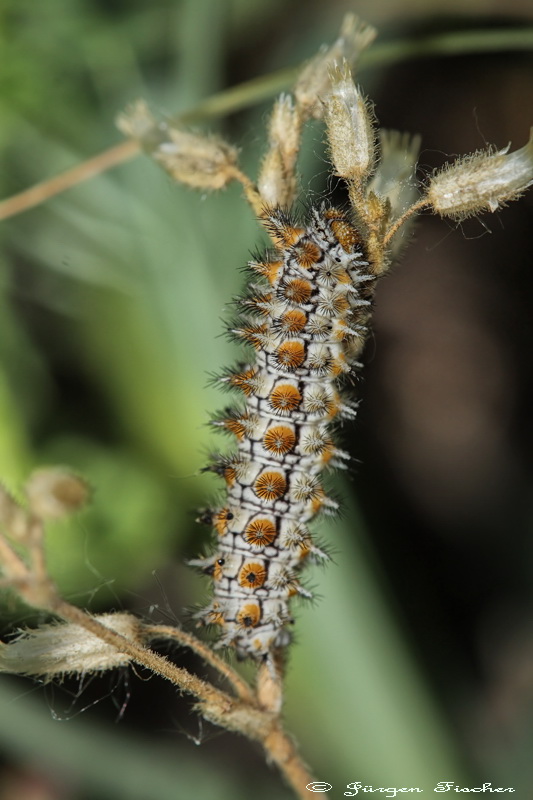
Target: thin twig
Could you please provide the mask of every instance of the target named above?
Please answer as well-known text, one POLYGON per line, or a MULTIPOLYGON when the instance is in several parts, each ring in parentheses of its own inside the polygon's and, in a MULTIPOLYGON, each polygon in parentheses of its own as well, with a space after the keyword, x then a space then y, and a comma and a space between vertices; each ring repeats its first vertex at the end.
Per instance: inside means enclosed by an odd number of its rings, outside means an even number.
POLYGON ((28 577, 28 568, 4 536, 0 534, 0 564, 3 565, 3 571, 6 575, 4 585, 17 585, 28 577))
POLYGON ((140 646, 102 624, 85 612, 58 597, 50 610, 67 621, 82 627, 119 651, 130 656, 132 660, 164 678, 199 700, 198 708, 206 719, 228 730, 240 733, 260 743, 264 750, 269 763, 274 763, 299 798, 308 798, 307 785, 312 781, 312 777, 302 760, 292 739, 284 730, 279 716, 270 714, 249 703, 235 699, 185 670, 176 666, 163 657, 149 649, 140 646))
POLYGON ((132 660, 165 678, 184 691, 193 695, 203 702, 215 702, 229 712, 235 702, 233 698, 185 670, 176 666, 165 658, 145 647, 138 645, 115 631, 107 627, 86 612, 58 597, 51 604, 49 610, 67 621, 80 626, 108 644, 114 647, 120 652, 130 656, 132 660))
POLYGON ((387 232, 384 239, 384 246, 388 246, 396 233, 404 224, 408 218, 428 205, 427 199, 423 197, 407 209, 394 223, 387 232))
POLYGON ((136 156, 139 152, 139 145, 133 141, 126 141, 109 149, 54 177, 37 184, 26 190, 7 199, 0 203, 0 220, 5 219, 28 210, 67 190, 136 156))
POLYGON ((264 209, 264 203, 256 186, 250 178, 238 167, 234 165, 227 171, 231 173, 233 179, 238 181, 242 185, 246 199, 256 215, 259 217, 264 209))
MULTIPOLYGON (((101 623, 91 615, 63 600, 57 593, 56 587, 47 575, 36 576, 31 569, 14 551, 0 533, 0 560, 9 576, 9 585, 19 590, 21 596, 33 605, 45 609, 67 621, 82 628, 107 644, 128 656, 136 663, 147 668, 164 678, 183 691, 194 696, 198 700, 197 708, 206 719, 227 730, 240 733, 262 745, 269 763, 275 763, 287 782, 301 799, 307 796, 306 786, 312 779, 297 751, 295 744, 283 729, 279 715, 266 712, 258 707, 256 700, 252 695, 253 702, 244 697, 234 698, 184 669, 176 666, 164 657, 134 642, 101 623)), ((239 690, 243 693, 244 681, 239 690)))
POLYGON ((191 634, 174 627, 163 625, 152 625, 142 624, 142 630, 151 639, 161 637, 165 639, 172 639, 194 651, 208 664, 218 671, 232 686, 239 698, 247 703, 256 704, 257 700, 253 691, 246 681, 222 659, 218 656, 204 643, 191 634))

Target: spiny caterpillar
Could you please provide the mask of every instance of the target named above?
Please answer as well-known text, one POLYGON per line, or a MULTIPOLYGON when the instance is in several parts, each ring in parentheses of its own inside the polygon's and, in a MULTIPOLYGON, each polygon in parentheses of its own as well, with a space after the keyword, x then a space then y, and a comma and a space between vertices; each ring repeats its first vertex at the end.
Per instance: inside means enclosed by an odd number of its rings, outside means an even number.
POLYGON ((340 380, 354 368, 365 336, 375 278, 361 246, 361 237, 344 213, 334 208, 313 208, 307 225, 301 227, 280 208, 264 211, 263 221, 277 247, 266 260, 249 262, 250 270, 263 281, 251 284, 249 293, 238 300, 243 314, 233 334, 255 348, 255 361, 225 375, 222 380, 242 393, 246 403, 226 410, 213 424, 231 432, 238 441, 237 454, 216 460, 210 468, 224 477, 227 487, 227 505, 211 514, 218 536, 216 551, 210 558, 193 562, 214 577, 214 598, 201 617, 224 628, 222 643, 234 645, 240 653, 261 656, 288 642, 285 626, 291 621, 288 600, 296 594, 307 596, 296 575, 308 555, 321 552, 313 545, 307 525, 321 510, 335 511, 338 505, 324 493, 320 477, 326 466, 343 466, 348 455, 336 448, 331 436, 331 421, 355 416, 354 404, 339 391, 340 380))
POLYGON ((237 452, 214 459, 209 468, 224 478, 227 501, 201 518, 215 527, 217 542, 213 555, 192 562, 213 577, 213 601, 198 614, 201 621, 221 628, 220 644, 234 647, 240 656, 251 656, 274 664, 289 639, 290 597, 309 594, 300 584, 298 573, 308 557, 325 555, 313 544, 307 525, 320 511, 336 511, 336 503, 325 495, 321 480, 325 468, 345 465, 347 457, 333 442, 332 423, 355 416, 355 403, 346 394, 367 334, 376 280, 387 271, 414 214, 422 209, 456 219, 484 211, 493 211, 515 198, 533 182, 533 136, 525 147, 515 152, 488 150, 447 165, 417 189, 414 176, 419 141, 402 134, 381 131, 378 146, 372 112, 353 82, 352 71, 357 58, 374 38, 374 30, 348 14, 338 39, 304 67, 291 97, 284 95, 275 103, 268 128, 268 146, 256 185, 239 169, 236 149, 220 139, 183 132, 167 121, 157 122, 142 101, 119 118, 119 127, 143 146, 175 179, 195 188, 220 189, 232 180, 241 182, 247 199, 273 242, 273 251, 248 265, 253 277, 244 296, 238 299, 240 318, 231 328, 232 335, 252 348, 254 358, 221 376, 222 384, 241 393, 242 404, 225 410, 213 424, 235 436, 237 452), (296 201, 296 163, 303 124, 312 118, 325 119, 333 173, 346 181, 351 211, 321 205, 312 209, 301 225, 290 210, 296 201))

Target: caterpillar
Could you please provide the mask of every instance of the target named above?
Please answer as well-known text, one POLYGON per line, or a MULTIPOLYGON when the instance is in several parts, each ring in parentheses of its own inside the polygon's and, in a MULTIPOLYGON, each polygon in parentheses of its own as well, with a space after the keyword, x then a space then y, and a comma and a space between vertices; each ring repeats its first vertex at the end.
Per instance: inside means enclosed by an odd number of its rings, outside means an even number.
POLYGON ((213 625, 220 631, 219 646, 232 646, 238 655, 273 664, 290 640, 290 598, 311 595, 300 582, 301 568, 309 559, 326 557, 313 542, 308 525, 320 512, 336 512, 337 503, 325 493, 322 482, 325 469, 345 466, 348 456, 336 446, 333 428, 339 420, 355 418, 356 404, 345 387, 361 366, 358 360, 368 333, 376 281, 387 272, 415 214, 423 210, 456 220, 485 211, 492 212, 519 196, 533 181, 533 131, 528 143, 518 151, 488 149, 447 164, 417 187, 415 176, 419 139, 395 132, 377 131, 372 109, 354 83, 352 73, 355 62, 375 36, 375 30, 348 13, 337 40, 305 65, 290 96, 282 95, 274 105, 268 128, 268 144, 256 184, 238 168, 238 150, 218 137, 192 134, 167 121, 158 122, 141 100, 118 119, 119 128, 143 147, 175 180, 200 190, 219 190, 235 179, 241 183, 247 200, 272 241, 273 249, 247 265, 252 279, 245 294, 237 300, 239 316, 230 327, 231 336, 249 347, 254 357, 219 376, 220 385, 239 393, 241 400, 215 417, 212 425, 234 436, 236 448, 230 455, 214 456, 207 468, 224 478, 226 486, 224 503, 202 513, 200 520, 213 526, 217 541, 211 554, 191 562, 213 578, 213 597, 197 615, 199 624, 213 625), (290 212, 296 202, 296 166, 302 128, 312 118, 325 121, 333 174, 345 181, 350 206, 346 211, 324 204, 311 208, 303 223, 290 212))
POLYGON ((280 208, 264 211, 263 221, 277 247, 263 259, 249 262, 249 271, 260 281, 251 283, 249 292, 237 300, 242 313, 231 333, 254 349, 256 359, 236 370, 229 370, 220 380, 240 393, 245 402, 227 409, 212 422, 237 439, 237 453, 215 459, 209 468, 225 479, 228 500, 224 506, 206 514, 203 521, 213 521, 218 539, 213 556, 192 562, 213 577, 214 595, 211 604, 201 612, 201 620, 222 627, 221 645, 233 645, 241 656, 262 657, 290 641, 286 627, 292 622, 288 602, 293 595, 311 596, 299 582, 298 573, 310 555, 323 555, 313 544, 307 524, 321 511, 336 511, 337 503, 326 495, 320 477, 327 467, 345 467, 347 454, 335 446, 331 429, 334 421, 355 417, 355 403, 341 391, 343 379, 355 368, 366 334, 375 282, 360 236, 344 211, 325 206, 311 209, 307 222, 302 226, 280 208))

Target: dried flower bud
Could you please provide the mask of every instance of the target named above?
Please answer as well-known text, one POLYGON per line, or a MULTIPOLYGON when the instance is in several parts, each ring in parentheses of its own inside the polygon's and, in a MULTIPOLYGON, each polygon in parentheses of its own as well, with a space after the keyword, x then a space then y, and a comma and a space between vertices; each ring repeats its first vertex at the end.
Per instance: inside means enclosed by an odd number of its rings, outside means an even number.
POLYGON ((350 13, 345 15, 338 39, 331 46, 321 50, 315 57, 310 60, 301 73, 294 89, 294 94, 300 111, 304 117, 314 117, 320 119, 323 115, 323 102, 327 97, 331 89, 331 70, 335 64, 346 62, 352 70, 361 53, 372 43, 376 35, 376 30, 371 26, 363 22, 355 15, 350 13))
POLYGON ((238 157, 238 150, 216 135, 202 135, 181 130, 167 121, 157 122, 142 99, 119 115, 116 124, 123 133, 139 141, 141 147, 169 173, 173 179, 194 188, 216 190, 222 188, 235 178, 234 170, 238 157))
POLYGON ((275 101, 269 123, 268 131, 269 143, 276 146, 281 150, 291 154, 297 151, 299 146, 300 128, 298 124, 298 114, 294 106, 291 96, 286 94, 281 94, 279 98, 275 101))
MULTIPOLYGON (((86 674, 127 665, 131 658, 78 625, 67 623, 56 623, 42 626, 36 629, 21 632, 12 642, 0 644, 0 672, 39 676, 49 679, 66 674, 86 674)), ((127 613, 101 614, 94 617, 101 624, 132 641, 141 644, 140 622, 127 613)))
POLYGON ((86 482, 65 467, 50 467, 37 470, 32 473, 25 487, 30 509, 37 517, 44 520, 62 518, 81 509, 88 501, 90 497, 90 490, 86 482))
POLYGON ((375 149, 374 134, 370 110, 353 82, 348 64, 344 63, 341 67, 335 67, 332 71, 332 90, 325 104, 325 113, 331 157, 335 173, 339 176, 351 181, 362 181, 368 177, 374 167, 375 149))
POLYGON ((270 206, 290 206, 294 201, 295 181, 292 175, 295 161, 298 153, 300 133, 300 119, 289 95, 281 95, 276 102, 273 109, 269 125, 269 148, 263 160, 258 180, 258 188, 263 204, 270 206))
POLYGON ((169 141, 162 143, 152 155, 174 179, 195 188, 216 190, 222 188, 234 178, 233 169, 237 162, 238 153, 237 149, 218 137, 213 135, 205 136, 197 135, 168 127, 169 141))
POLYGON ((291 203, 287 201, 287 190, 286 173, 281 154, 278 149, 269 149, 263 159, 257 185, 258 190, 263 204, 270 207, 279 206, 285 207, 291 203))
POLYGON ((383 198, 388 198, 391 208, 389 222, 393 222, 401 216, 416 200, 419 194, 414 178, 415 169, 421 140, 419 136, 411 136, 406 133, 381 129, 380 134, 380 160, 375 173, 368 187, 370 191, 383 198))
POLYGON ((9 535, 16 539, 22 540, 26 537, 29 527, 29 520, 27 512, 19 505, 5 488, 0 485, 0 523, 5 529, 9 535))
POLYGON ((158 139, 157 133, 159 128, 159 124, 144 100, 139 99, 126 108, 126 110, 118 114, 115 121, 118 128, 126 137, 137 140, 144 149, 147 142, 150 147, 150 140, 154 138, 158 139))
POLYGON ((476 153, 445 167, 431 179, 427 193, 427 201, 439 215, 463 218, 484 211, 494 211, 507 202, 516 198, 529 186, 533 183, 533 129, 531 129, 529 142, 521 149, 508 154, 509 146, 495 153, 488 152, 476 153))

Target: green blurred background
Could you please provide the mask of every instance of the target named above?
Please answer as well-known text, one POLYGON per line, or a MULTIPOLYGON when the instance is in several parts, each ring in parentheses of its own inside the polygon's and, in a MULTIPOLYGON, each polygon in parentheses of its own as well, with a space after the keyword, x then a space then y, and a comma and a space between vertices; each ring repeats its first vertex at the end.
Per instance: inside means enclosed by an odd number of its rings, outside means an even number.
MULTIPOLYGON (((533 202, 531 194, 497 217, 458 226, 425 217, 419 222, 412 246, 378 293, 375 332, 367 353, 360 422, 342 433, 356 460, 351 477, 335 486, 346 500, 342 519, 320 526, 319 537, 334 550, 334 564, 309 576, 318 600, 299 609, 287 688, 287 718, 318 778, 334 785, 330 796, 341 797, 347 782, 358 780, 377 786, 419 786, 430 794, 438 780, 516 787, 516 800, 532 797, 533 651, 531 512, 531 246, 533 202)), ((16 491, 34 465, 63 462, 82 472, 96 489, 91 510, 49 530, 51 567, 67 598, 94 611, 127 607, 148 619, 173 622, 206 596, 206 585, 182 564, 202 550, 207 534, 194 523, 194 511, 219 491, 216 483, 197 474, 214 442, 205 419, 227 399, 206 384, 208 375, 231 363, 236 353, 221 335, 225 307, 243 284, 240 269, 262 238, 237 186, 207 197, 175 185, 142 156, 1 224, 0 321, 0 476, 16 491)), ((140 95, 162 113, 186 112, 215 91, 301 62, 334 38, 345 11, 354 10, 380 29, 380 43, 409 41, 447 32, 532 26, 533 10, 526 0, 505 3, 413 0, 348 3, 337 0, 136 0, 5 0, 0 7, 1 197, 8 197, 121 141, 112 123, 117 112, 140 95)), ((0 681, 0 800, 135 798, 282 798, 291 796, 251 744, 199 722, 187 701, 161 682, 135 672, 42 688, 6 677, 0 681)), ((413 46, 410 58, 386 62, 387 50, 359 75, 383 125, 422 134, 421 177, 451 157, 489 144, 523 146, 533 119, 533 57, 525 50, 417 57, 413 46)), ((262 149, 268 102, 208 124, 242 148, 242 165, 253 176, 262 149)), ((342 189, 328 178, 322 129, 307 132, 302 163, 302 195, 342 197, 342 189)), ((6 596, 4 631, 33 620, 6 596)), ((191 670, 204 669, 191 655, 178 650, 170 655, 191 670)))

